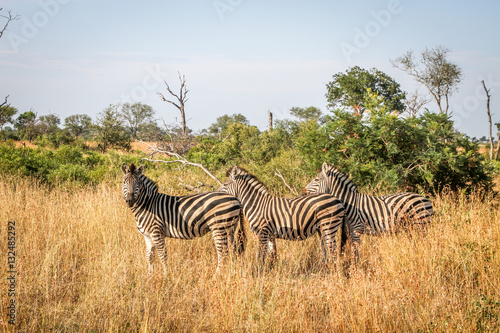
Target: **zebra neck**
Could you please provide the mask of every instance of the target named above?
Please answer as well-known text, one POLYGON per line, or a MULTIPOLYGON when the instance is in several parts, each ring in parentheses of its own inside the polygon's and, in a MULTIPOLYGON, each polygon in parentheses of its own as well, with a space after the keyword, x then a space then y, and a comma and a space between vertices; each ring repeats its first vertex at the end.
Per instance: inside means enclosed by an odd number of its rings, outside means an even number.
POLYGON ((238 200, 242 203, 244 212, 247 216, 249 214, 258 207, 260 207, 264 201, 269 201, 272 196, 265 189, 265 191, 260 188, 251 187, 240 191, 240 196, 239 194, 238 200))

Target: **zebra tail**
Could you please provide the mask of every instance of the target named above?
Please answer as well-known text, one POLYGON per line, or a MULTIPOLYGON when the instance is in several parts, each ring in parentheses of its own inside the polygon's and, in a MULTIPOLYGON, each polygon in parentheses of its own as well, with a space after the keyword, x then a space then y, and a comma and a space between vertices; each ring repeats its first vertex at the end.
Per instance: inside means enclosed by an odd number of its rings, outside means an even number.
POLYGON ((350 227, 347 216, 344 216, 342 224, 341 231, 340 248, 341 254, 344 254, 346 250, 346 246, 348 241, 351 236, 350 227))

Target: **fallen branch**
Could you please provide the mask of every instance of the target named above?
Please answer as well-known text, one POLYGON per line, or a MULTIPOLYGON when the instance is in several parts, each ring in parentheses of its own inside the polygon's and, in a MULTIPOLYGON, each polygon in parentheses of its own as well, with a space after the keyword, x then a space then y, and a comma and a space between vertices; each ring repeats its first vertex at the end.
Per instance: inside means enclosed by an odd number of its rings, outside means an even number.
POLYGON ((187 190, 189 191, 193 191, 199 189, 203 187, 207 187, 213 189, 213 190, 217 189, 215 186, 201 182, 198 181, 196 186, 185 184, 183 180, 179 177, 180 182, 179 185, 180 186, 181 186, 187 190))
POLYGON ((275 171, 275 175, 281 179, 286 187, 290 190, 290 192, 296 196, 300 196, 299 195, 296 189, 290 186, 286 181, 283 176, 277 168, 275 171))
POLYGON ((142 158, 141 161, 143 160, 151 162, 157 162, 169 164, 178 163, 182 164, 182 166, 188 165, 197 167, 201 169, 208 175, 217 182, 218 185, 222 187, 223 183, 205 167, 201 164, 188 161, 186 158, 172 151, 157 146, 153 146, 145 142, 141 141, 140 142, 147 145, 149 147, 143 151, 144 153, 148 151, 150 156, 154 156, 156 154, 163 154, 172 157, 176 158, 176 160, 162 160, 146 158, 142 158))

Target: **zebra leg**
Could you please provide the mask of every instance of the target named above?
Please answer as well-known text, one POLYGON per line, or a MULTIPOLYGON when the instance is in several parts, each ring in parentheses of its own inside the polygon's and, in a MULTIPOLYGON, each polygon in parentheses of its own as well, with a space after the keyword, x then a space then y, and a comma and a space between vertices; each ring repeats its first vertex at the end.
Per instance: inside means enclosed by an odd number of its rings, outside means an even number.
POLYGON ((153 241, 158 253, 158 256, 163 266, 164 270, 164 274, 167 275, 168 273, 167 259, 167 255, 165 245, 165 239, 163 235, 157 234, 159 235, 153 235, 153 241))
POLYGON ((324 260, 327 264, 333 261, 330 259, 335 259, 336 244, 335 235, 337 231, 341 225, 341 220, 340 223, 334 223, 337 221, 329 221, 325 223, 320 223, 320 228, 319 226, 325 256, 324 260))
POLYGON ((148 269, 148 275, 150 275, 153 273, 154 267, 155 245, 154 247, 153 242, 149 236, 144 235, 145 240, 146 244, 146 258, 149 266, 148 269))
POLYGON ((228 243, 230 231, 225 228, 219 229, 213 229, 212 234, 215 244, 217 254, 218 258, 218 262, 216 270, 216 275, 219 274, 221 270, 224 266, 226 261, 229 254, 229 245, 228 243))
POLYGON ((273 236, 271 237, 270 237, 268 242, 267 245, 268 253, 270 258, 274 263, 277 259, 277 254, 276 241, 274 236, 273 236))
POLYGON ((266 258, 267 255, 268 245, 270 241, 270 234, 268 230, 264 229, 259 232, 258 236, 260 244, 259 249, 259 255, 258 253, 260 264, 264 267, 266 258))

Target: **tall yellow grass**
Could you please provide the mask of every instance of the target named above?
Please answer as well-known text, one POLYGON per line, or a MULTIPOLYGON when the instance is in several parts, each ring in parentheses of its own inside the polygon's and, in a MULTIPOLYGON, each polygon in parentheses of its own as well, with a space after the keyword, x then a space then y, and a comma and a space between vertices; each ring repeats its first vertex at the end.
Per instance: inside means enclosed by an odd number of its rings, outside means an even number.
MULTIPOLYGON (((425 238, 410 234, 362 238, 360 266, 330 271, 319 264, 322 258, 317 237, 301 242, 278 241, 279 262, 264 273, 257 271, 256 240, 249 230, 247 251, 242 258, 234 258, 223 275, 214 279, 216 253, 210 236, 191 241, 166 240, 170 273, 165 278, 158 264, 154 275, 148 279, 143 237, 137 231, 132 215, 121 197, 121 185, 119 181, 94 188, 58 188, 50 190, 29 180, 4 176, 0 180, 0 230, 1 244, 0 272, 3 282, 7 273, 7 220, 16 220, 17 249, 16 326, 9 325, 6 309, 9 301, 6 284, 0 292, 2 298, 0 324, 6 331, 117 331, 257 332, 361 332, 500 331, 500 215, 497 205, 491 200, 480 201, 475 195, 469 198, 448 194, 434 199, 435 219, 425 238)), ((160 187, 176 194, 187 194, 176 186, 177 176, 169 175, 160 180, 160 187)), ((186 183, 198 176, 184 173, 182 177, 186 183)))

